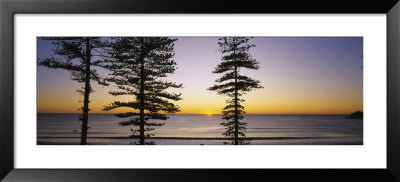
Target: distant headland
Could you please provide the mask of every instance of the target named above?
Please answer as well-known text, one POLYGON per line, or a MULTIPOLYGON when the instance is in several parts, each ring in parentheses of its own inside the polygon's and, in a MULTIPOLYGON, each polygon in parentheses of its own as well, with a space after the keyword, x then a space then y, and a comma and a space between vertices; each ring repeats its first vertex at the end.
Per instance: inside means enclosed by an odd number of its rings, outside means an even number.
POLYGON ((357 112, 354 112, 345 118, 348 119, 363 119, 363 112, 359 111, 355 111, 357 112))

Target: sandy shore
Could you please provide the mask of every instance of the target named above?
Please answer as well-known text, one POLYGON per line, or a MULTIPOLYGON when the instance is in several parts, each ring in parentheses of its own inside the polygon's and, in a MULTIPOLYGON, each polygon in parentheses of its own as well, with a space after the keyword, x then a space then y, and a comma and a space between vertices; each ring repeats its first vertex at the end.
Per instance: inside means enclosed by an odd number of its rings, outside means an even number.
MULTIPOLYGON (((251 140, 251 144, 256 145, 363 145, 362 137, 356 137, 350 136, 348 137, 247 137, 246 139, 251 140)), ((159 145, 221 145, 225 142, 231 140, 223 137, 152 137, 144 139, 147 141, 152 141, 159 145)), ((128 145, 132 142, 138 140, 138 138, 122 137, 88 137, 88 142, 93 145, 128 145)), ((78 145, 80 138, 78 137, 37 137, 37 145, 78 145)))

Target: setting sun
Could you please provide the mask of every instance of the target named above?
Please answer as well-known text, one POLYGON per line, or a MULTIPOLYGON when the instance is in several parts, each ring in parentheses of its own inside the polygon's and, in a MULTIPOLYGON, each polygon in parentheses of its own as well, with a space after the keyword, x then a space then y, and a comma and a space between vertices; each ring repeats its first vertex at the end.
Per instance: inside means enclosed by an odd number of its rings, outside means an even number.
POLYGON ((215 113, 212 113, 214 112, 208 111, 204 113, 207 114, 205 115, 211 116, 215 113))

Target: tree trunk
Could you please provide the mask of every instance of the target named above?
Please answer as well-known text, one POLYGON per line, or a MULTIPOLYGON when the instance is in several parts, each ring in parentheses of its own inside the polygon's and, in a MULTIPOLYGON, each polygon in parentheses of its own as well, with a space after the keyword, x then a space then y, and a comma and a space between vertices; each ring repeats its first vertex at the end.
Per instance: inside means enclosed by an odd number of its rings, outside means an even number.
POLYGON ((144 139, 144 77, 145 79, 144 70, 144 60, 143 49, 144 41, 143 43, 143 38, 141 38, 141 68, 140 68, 141 70, 140 75, 141 73, 140 91, 140 145, 144 145, 145 144, 144 139))
MULTIPOLYGON (((234 56, 235 68, 234 72, 235 74, 235 95, 234 99, 235 109, 235 145, 238 145, 238 98, 237 81, 237 66, 236 59, 234 56)), ((235 51, 236 47, 234 47, 234 55, 236 54, 235 51)))
POLYGON ((83 109, 82 126, 81 131, 82 129, 81 135, 81 139, 80 143, 81 145, 85 145, 87 144, 87 140, 88 122, 89 102, 89 95, 91 90, 90 83, 90 61, 91 57, 90 46, 90 42, 89 38, 86 38, 86 60, 85 75, 85 79, 84 104, 83 109))

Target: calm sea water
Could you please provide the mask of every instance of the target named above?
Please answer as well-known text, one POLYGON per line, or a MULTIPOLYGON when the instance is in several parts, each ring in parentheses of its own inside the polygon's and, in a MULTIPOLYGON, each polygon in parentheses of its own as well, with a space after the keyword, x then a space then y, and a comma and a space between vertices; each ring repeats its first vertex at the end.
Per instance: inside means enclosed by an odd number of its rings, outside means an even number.
MULTIPOLYGON (((340 144, 363 145, 363 119, 343 119, 345 115, 245 115, 244 121, 248 122, 246 136, 255 138, 251 142, 251 144, 274 144, 293 145, 297 144, 306 145, 321 145, 340 144)), ((218 124, 222 122, 221 115, 194 115, 176 114, 167 116, 171 117, 165 121, 165 126, 157 127, 153 132, 155 136, 160 138, 146 140, 153 141, 157 144, 177 145, 182 144, 189 144, 193 145, 206 144, 223 144, 224 140, 222 134, 225 129, 218 124), (172 137, 183 137, 178 139, 172 137)), ((80 123, 78 119, 79 114, 37 114, 37 144, 41 145, 64 144, 79 144, 80 136, 80 123)), ((131 135, 130 126, 119 126, 117 122, 125 120, 116 117, 111 114, 89 114, 88 143, 94 145, 98 144, 125 145, 137 140, 137 139, 124 138, 131 135)))

